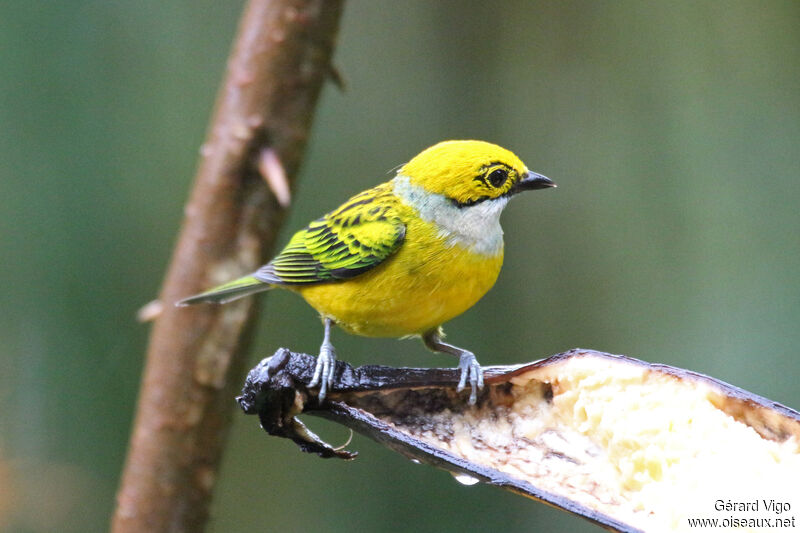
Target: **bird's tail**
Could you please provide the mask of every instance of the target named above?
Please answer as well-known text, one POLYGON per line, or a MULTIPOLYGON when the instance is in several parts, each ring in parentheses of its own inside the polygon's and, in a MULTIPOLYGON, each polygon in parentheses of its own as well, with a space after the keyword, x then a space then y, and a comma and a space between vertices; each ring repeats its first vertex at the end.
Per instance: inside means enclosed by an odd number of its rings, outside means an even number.
POLYGON ((270 289, 271 285, 258 280, 254 276, 249 275, 213 288, 207 291, 176 302, 176 306, 186 306, 198 303, 209 303, 224 304, 252 294, 270 289))

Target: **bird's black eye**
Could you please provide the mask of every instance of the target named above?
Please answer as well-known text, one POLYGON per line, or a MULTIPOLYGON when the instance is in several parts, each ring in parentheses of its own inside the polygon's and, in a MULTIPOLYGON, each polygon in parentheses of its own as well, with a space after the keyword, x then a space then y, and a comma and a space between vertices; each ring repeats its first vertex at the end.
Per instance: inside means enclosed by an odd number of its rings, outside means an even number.
POLYGON ((496 169, 490 173, 487 177, 488 182, 492 187, 497 188, 501 187, 506 181, 508 177, 507 171, 503 169, 496 169))

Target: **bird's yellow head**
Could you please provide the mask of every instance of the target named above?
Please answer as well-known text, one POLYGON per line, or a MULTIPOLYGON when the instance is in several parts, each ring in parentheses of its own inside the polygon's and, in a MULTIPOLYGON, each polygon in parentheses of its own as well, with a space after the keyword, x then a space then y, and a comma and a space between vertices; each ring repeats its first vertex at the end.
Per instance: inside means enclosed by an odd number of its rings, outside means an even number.
POLYGON ((441 194, 460 206, 469 206, 483 201, 511 195, 522 190, 555 187, 554 183, 546 177, 529 171, 522 161, 512 152, 492 143, 470 140, 455 140, 441 142, 423 151, 402 167, 398 173, 408 177, 411 183, 420 187, 431 193, 441 194))

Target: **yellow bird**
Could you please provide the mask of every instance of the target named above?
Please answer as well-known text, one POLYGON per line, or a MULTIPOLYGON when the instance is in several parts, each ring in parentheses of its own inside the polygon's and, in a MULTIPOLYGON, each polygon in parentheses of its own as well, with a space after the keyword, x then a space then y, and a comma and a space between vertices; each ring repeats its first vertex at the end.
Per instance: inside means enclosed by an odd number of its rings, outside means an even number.
POLYGON ((493 143, 470 141, 444 141, 425 150, 401 167, 393 179, 363 192, 295 234, 277 257, 254 273, 178 302, 178 306, 203 302, 224 303, 274 287, 282 287, 300 294, 320 315, 324 324, 324 336, 310 388, 319 385, 319 401, 323 401, 333 381, 336 356, 329 334, 334 323, 349 333, 371 337, 397 337, 420 336, 427 348, 459 357, 460 378, 459 391, 471 385, 470 403, 475 403, 477 390, 483 387, 483 372, 473 352, 443 342, 442 324, 471 308, 494 284, 502 267, 504 248, 500 216, 509 199, 520 191, 556 187, 550 179, 529 170, 515 154, 493 143))

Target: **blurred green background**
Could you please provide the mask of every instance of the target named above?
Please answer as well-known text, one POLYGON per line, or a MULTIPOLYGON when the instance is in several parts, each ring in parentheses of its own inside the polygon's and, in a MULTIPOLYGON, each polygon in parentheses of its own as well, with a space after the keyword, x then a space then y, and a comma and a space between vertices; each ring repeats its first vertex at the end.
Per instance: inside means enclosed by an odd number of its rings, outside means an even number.
MULTIPOLYGON (((534 169, 554 179, 560 188, 516 199, 505 214, 506 266, 496 287, 473 309, 448 325, 450 339, 475 351, 483 364, 519 363, 580 346, 671 364, 708 374, 796 408, 800 407, 800 287, 800 2, 527 2, 354 0, 347 4, 335 60, 349 86, 344 94, 329 86, 324 91, 291 215, 282 237, 362 189, 386 179, 386 172, 430 144, 446 138, 481 138, 512 148, 534 169)), ((104 531, 112 508, 134 408, 148 328, 134 320, 137 309, 158 294, 242 1, 34 2, 8 0, 0 8, 0 314, 0 531, 104 531)), ((414 464, 357 435, 349 448, 362 452, 355 462, 324 461, 299 453, 291 443, 265 437, 253 418, 236 415, 213 507, 212 532, 255 530, 316 531, 597 530, 588 523, 495 488, 459 486, 448 474, 414 464)), ((276 292, 266 297, 252 364, 281 345, 316 353, 322 333, 313 311, 292 294, 276 292)), ((360 339, 338 332, 334 339, 341 358, 357 363, 447 367, 453 360, 428 354, 417 342, 360 339)), ((335 444, 346 441, 347 431, 312 418, 309 423, 335 444)))

